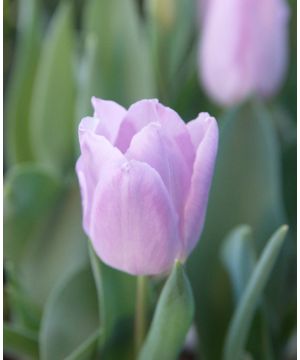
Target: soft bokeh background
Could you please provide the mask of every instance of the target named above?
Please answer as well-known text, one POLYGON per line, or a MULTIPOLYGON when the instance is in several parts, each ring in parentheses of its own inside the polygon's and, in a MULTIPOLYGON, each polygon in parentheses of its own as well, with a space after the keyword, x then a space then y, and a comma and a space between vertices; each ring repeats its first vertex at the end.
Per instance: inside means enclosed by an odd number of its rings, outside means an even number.
MULTIPOLYGON (((197 343, 182 353, 182 359, 220 359, 226 332, 236 304, 254 265, 244 265, 255 261, 271 234, 283 223, 289 224, 289 233, 256 313, 247 342, 247 350, 253 359, 295 359, 296 303, 296 1, 290 0, 290 18, 289 63, 285 81, 275 97, 267 101, 254 97, 227 109, 218 106, 207 97, 198 76, 197 57, 200 34, 197 3, 191 0, 140 1, 128 0, 88 0, 84 1, 50 0, 4 0, 4 174, 5 178, 4 193, 4 318, 5 322, 4 347, 8 355, 17 354, 19 358, 63 359, 75 351, 87 338, 94 339, 105 318, 106 340, 101 351, 108 359, 132 359, 132 321, 134 309, 135 279, 100 264, 105 307, 98 306, 96 286, 90 264, 87 241, 82 229, 79 191, 73 165, 78 155, 77 126, 82 116, 92 114, 90 99, 92 95, 116 101, 127 107, 138 99, 155 97, 178 112, 185 121, 195 118, 200 111, 208 111, 217 118, 221 130, 219 152, 204 232, 198 246, 187 263, 188 274, 194 293, 196 308, 197 343), (241 250, 232 245, 233 236, 245 239, 246 246, 241 250), (232 246, 229 252, 224 251, 226 243, 232 246)), ((153 278, 149 303, 149 315, 153 311, 162 281, 153 278)), ((95 358, 95 345, 92 340, 85 358, 95 358)))

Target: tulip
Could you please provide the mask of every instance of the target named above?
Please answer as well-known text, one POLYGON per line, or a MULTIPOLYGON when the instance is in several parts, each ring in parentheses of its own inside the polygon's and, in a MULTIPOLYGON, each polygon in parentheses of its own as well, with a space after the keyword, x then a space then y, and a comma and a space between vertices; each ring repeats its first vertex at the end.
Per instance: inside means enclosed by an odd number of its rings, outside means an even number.
POLYGON ((155 275, 169 270, 176 259, 184 261, 195 246, 202 231, 218 143, 218 129, 216 120, 205 113, 201 113, 197 118, 186 125, 175 111, 162 105, 156 100, 141 100, 131 106, 128 111, 114 102, 93 98, 94 116, 83 118, 79 126, 79 139, 81 154, 76 165, 81 190, 83 210, 83 227, 89 237, 98 256, 108 265, 134 275, 155 275))
POLYGON ((202 37, 199 52, 199 71, 204 87, 208 94, 213 100, 222 105, 230 105, 238 103, 253 94, 264 97, 272 96, 277 91, 283 80, 287 64, 288 28, 289 10, 285 0, 205 0, 205 13, 202 17, 202 37))

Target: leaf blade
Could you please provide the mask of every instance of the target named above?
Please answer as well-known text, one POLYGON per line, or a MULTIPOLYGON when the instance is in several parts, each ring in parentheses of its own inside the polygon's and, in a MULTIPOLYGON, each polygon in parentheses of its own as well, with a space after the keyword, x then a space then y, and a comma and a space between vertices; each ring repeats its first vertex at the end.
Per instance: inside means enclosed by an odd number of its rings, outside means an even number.
POLYGON ((258 262, 242 297, 234 314, 225 340, 224 351, 224 360, 239 360, 241 357, 246 338, 257 303, 257 301, 260 296, 272 270, 274 264, 283 244, 284 239, 288 229, 289 228, 285 225, 277 230, 272 236, 268 242, 258 262))
POLYGON ((161 293, 148 334, 139 356, 139 360, 161 359, 170 360, 176 358, 185 339, 185 337, 192 322, 194 311, 194 304, 192 292, 189 282, 186 276, 182 265, 178 262, 174 266, 172 271, 161 293))

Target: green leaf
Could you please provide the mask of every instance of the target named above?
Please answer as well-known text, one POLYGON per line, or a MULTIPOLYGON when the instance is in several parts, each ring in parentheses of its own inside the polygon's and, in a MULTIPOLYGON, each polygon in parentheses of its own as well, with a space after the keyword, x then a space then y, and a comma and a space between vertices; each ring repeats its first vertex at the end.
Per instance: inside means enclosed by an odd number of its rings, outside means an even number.
POLYGON ((97 349, 97 346, 101 337, 101 332, 98 330, 91 334, 88 338, 88 339, 83 342, 72 354, 68 356, 65 360, 90 360, 95 353, 97 349))
POLYGON ((281 226, 273 235, 268 242, 260 258, 250 279, 231 321, 227 336, 226 336, 224 348, 224 360, 240 360, 244 349, 247 336, 255 310, 264 288, 268 280, 278 255, 282 247, 288 228, 287 226, 281 226))
POLYGON ((246 225, 241 225, 231 231, 225 239, 222 248, 221 257, 222 255, 222 260, 229 273, 234 291, 236 303, 238 302, 243 292, 255 265, 256 259, 254 248, 252 241, 252 235, 251 228, 246 225))
POLYGON ((286 222, 283 206, 280 167, 280 150, 274 126, 270 117, 266 115, 266 111, 258 111, 256 106, 253 102, 244 104, 234 109, 229 110, 219 121, 220 127, 220 138, 217 162, 208 205, 205 227, 199 243, 189 260, 188 265, 189 277, 192 285, 197 306, 196 320, 199 333, 201 332, 203 357, 221 359, 222 340, 225 336, 231 305, 230 285, 225 271, 221 264, 219 256, 221 243, 224 238, 232 229, 240 224, 248 224, 253 230, 253 236, 256 250, 260 253, 270 233, 281 224, 286 222))
POLYGON ((115 0, 88 0, 86 4, 83 21, 83 25, 87 35, 92 34, 97 37, 98 43, 98 73, 96 74, 99 85, 98 92, 93 94, 100 97, 113 99, 127 106, 136 101, 142 98, 147 98, 155 96, 155 87, 152 66, 148 47, 146 41, 145 30, 139 16, 135 1, 131 0, 125 0, 121 1, 115 0))
MULTIPOLYGON (((78 271, 67 277, 63 278, 51 294, 46 305, 41 325, 40 338, 40 343, 41 359, 45 360, 49 359, 54 360, 59 360, 68 356, 80 346, 84 342, 90 340, 90 336, 95 335, 95 331, 99 330, 99 326, 97 306, 97 296, 93 277, 90 270, 85 268, 78 271)), ((95 350, 91 343, 87 350, 95 350)))
POLYGON ((12 326, 12 325, 4 323, 3 328, 3 335, 4 353, 8 353, 12 354, 16 356, 28 356, 32 359, 39 359, 39 350, 38 343, 37 339, 35 335, 18 328, 12 326))
POLYGON ((188 331, 193 319, 194 313, 194 303, 192 291, 188 279, 185 274, 183 265, 177 262, 174 266, 172 271, 163 289, 159 299, 151 325, 150 329, 138 359, 143 360, 157 359, 172 360, 177 357, 181 349, 188 331))
POLYGON ((112 336, 113 332, 117 330, 116 326, 119 321, 133 314, 135 305, 134 300, 134 296, 128 296, 128 294, 135 294, 135 278, 126 274, 111 268, 102 263, 101 261, 95 253, 90 242, 89 243, 89 254, 97 291, 99 313, 100 315, 100 320, 102 335, 101 339, 104 343, 112 336))
POLYGON ((152 49, 153 61, 157 78, 157 81, 160 86, 161 94, 159 94, 167 99, 170 97, 170 93, 177 92, 179 85, 183 85, 177 80, 183 81, 182 75, 182 71, 185 66, 191 64, 188 60, 192 54, 193 45, 197 44, 195 36, 196 20, 195 2, 188 0, 146 0, 146 8, 147 22, 150 39, 150 45, 152 49))
POLYGON ((85 236, 82 229, 81 209, 79 193, 77 183, 70 183, 66 185, 59 185, 58 179, 41 167, 37 166, 24 165, 15 169, 8 175, 5 186, 5 194, 4 198, 6 211, 4 221, 4 244, 6 259, 10 261, 19 287, 19 294, 32 302, 36 306, 42 308, 51 290, 59 278, 63 275, 74 271, 88 261, 85 236))
POLYGON ((6 136, 4 137, 6 157, 9 165, 20 162, 27 161, 32 159, 32 152, 29 133, 29 117, 30 105, 32 98, 32 92, 39 52, 41 39, 41 21, 39 0, 30 0, 26 1, 18 0, 18 7, 17 36, 16 50, 9 80, 5 101, 5 124, 6 136))
POLYGON ((27 245, 33 235, 34 230, 43 219, 48 216, 52 208, 57 201, 62 189, 58 178, 42 167, 37 165, 26 165, 15 166, 7 174, 5 179, 4 194, 4 248, 6 258, 17 264, 20 263, 27 245))
POLYGON ((81 61, 79 72, 78 83, 77 102, 76 106, 75 133, 76 152, 79 153, 78 130, 78 125, 81 119, 86 116, 91 115, 93 112, 91 101, 92 96, 98 93, 99 84, 97 76, 98 72, 99 65, 97 61, 97 37, 93 34, 89 34, 86 38, 84 55, 81 61))
POLYGON ((74 57, 74 39, 71 8, 71 2, 61 2, 52 20, 45 38, 42 49, 36 79, 34 86, 34 92, 31 107, 30 132, 35 159, 52 168, 60 170, 64 168, 71 163, 73 152, 74 110, 75 100, 75 83, 73 67, 74 57))

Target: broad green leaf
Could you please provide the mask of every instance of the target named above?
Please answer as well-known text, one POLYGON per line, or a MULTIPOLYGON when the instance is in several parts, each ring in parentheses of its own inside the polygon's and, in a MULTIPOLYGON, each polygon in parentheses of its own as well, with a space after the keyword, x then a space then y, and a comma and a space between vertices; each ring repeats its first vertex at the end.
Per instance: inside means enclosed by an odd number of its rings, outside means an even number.
POLYGON ((85 237, 82 230, 81 219, 81 209, 78 186, 72 182, 65 185, 59 185, 58 179, 41 167, 37 166, 24 165, 15 169, 8 175, 5 186, 5 193, 4 244, 6 259, 10 261, 19 287, 18 291, 21 297, 33 302, 34 306, 42 307, 50 292, 59 277, 72 271, 88 261, 85 237))
POLYGON ((15 166, 6 175, 4 189, 4 249, 5 257, 16 264, 20 263, 29 241, 33 236, 38 224, 50 214, 51 210, 56 203, 62 190, 59 179, 42 167, 37 165, 26 165, 15 166))
POLYGON ((221 265, 219 257, 222 239, 235 227, 240 224, 246 223, 253 229, 256 251, 260 252, 267 238, 274 228, 285 222, 285 216, 283 208, 280 168, 280 151, 272 119, 263 111, 258 111, 257 107, 253 102, 244 104, 234 109, 229 110, 223 118, 219 119, 220 129, 220 138, 217 162, 208 205, 205 227, 198 245, 188 262, 188 269, 197 307, 196 319, 198 330, 202 338, 202 347, 203 355, 210 359, 221 359, 222 340, 225 335, 228 318, 231 307, 230 286, 226 273, 221 265))
POLYGON ((155 87, 153 75, 153 71, 148 47, 146 42, 145 31, 140 20, 135 0, 112 0, 108 1, 104 0, 90 0, 86 2, 86 7, 83 20, 83 24, 87 35, 92 34, 97 37, 98 45, 97 55, 98 57, 98 71, 96 74, 96 78, 99 83, 98 92, 93 95, 101 97, 115 100, 126 106, 142 98, 147 98, 155 96, 155 87))
POLYGON ((32 159, 32 152, 29 134, 29 117, 30 103, 32 99, 32 92, 38 58, 41 39, 41 21, 39 0, 30 0, 26 1, 18 0, 18 7, 17 36, 16 50, 9 80, 5 101, 5 109, 4 116, 6 135, 4 139, 5 145, 5 154, 9 165, 20 162, 27 161, 32 159))
POLYGON ((9 324, 4 323, 3 328, 3 341, 4 353, 8 354, 12 354, 16 356, 22 356, 20 357, 28 356, 32 359, 39 359, 39 353, 38 340, 35 335, 13 326, 9 324))
POLYGON ((172 271, 165 285, 159 298, 149 332, 147 336, 139 357, 140 360, 151 360, 158 359, 171 360, 176 359, 183 345, 185 338, 193 319, 194 313, 194 303, 192 291, 188 279, 185 274, 183 265, 177 262, 174 266, 172 271))
POLYGON ((95 331, 99 329, 96 291, 93 277, 89 268, 84 268, 74 273, 67 277, 62 276, 59 284, 55 287, 47 301, 41 325, 40 336, 40 354, 42 360, 61 360, 73 353, 83 342, 88 341, 90 336, 95 334, 95 331))
POLYGON ((94 333, 89 336, 87 340, 86 340, 74 351, 64 360, 90 360, 97 350, 97 346, 101 337, 101 331, 97 330, 94 333))
POLYGON ((281 226, 273 235, 268 242, 258 262, 239 303, 232 319, 230 325, 225 341, 224 350, 224 360, 240 360, 244 349, 247 336, 256 307, 264 289, 279 253, 282 247, 284 239, 288 230, 287 226, 281 226))
POLYGON ((191 66, 189 61, 195 42, 195 29, 196 21, 195 2, 188 0, 146 0, 146 11, 149 36, 149 44, 151 47, 153 59, 155 66, 155 73, 160 90, 160 94, 166 101, 170 96, 171 93, 178 91, 178 87, 182 86, 183 77, 186 65, 191 66))
POLYGON ((42 46, 40 59, 34 86, 34 91, 31 105, 30 126, 31 140, 35 159, 50 167, 60 170, 65 168, 71 163, 73 152, 74 113, 75 99, 75 83, 73 67, 74 57, 74 33, 72 21, 71 2, 61 2, 57 10, 52 19, 42 46))
POLYGON ((234 292, 236 302, 238 302, 243 292, 255 265, 256 259, 254 248, 252 241, 251 227, 242 224, 230 232, 223 242, 221 256, 222 256, 222 260, 228 272, 229 272, 234 292))
MULTIPOLYGON (((93 113, 91 102, 92 96, 96 94, 98 85, 97 82, 97 72, 98 68, 97 59, 97 37, 93 34, 89 34, 86 38, 84 50, 84 54, 80 66, 80 70, 78 80, 77 107, 76 121, 74 122, 78 125, 80 119, 93 113)), ((77 131, 77 125, 75 130, 77 131)))
POLYGON ((97 291, 99 313, 100 315, 100 320, 102 335, 101 339, 104 343, 111 337, 114 332, 118 330, 116 326, 121 320, 132 315, 134 311, 135 301, 134 295, 135 293, 135 278, 126 274, 111 268, 104 264, 97 256, 94 251, 90 242, 89 243, 89 254, 97 291))

